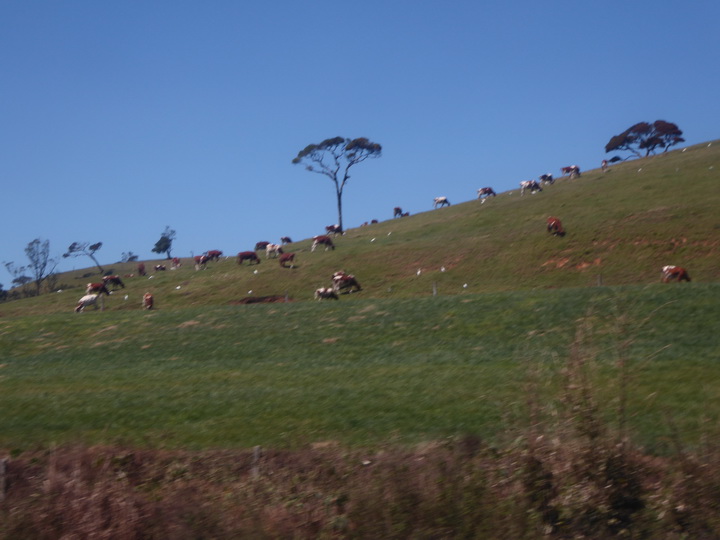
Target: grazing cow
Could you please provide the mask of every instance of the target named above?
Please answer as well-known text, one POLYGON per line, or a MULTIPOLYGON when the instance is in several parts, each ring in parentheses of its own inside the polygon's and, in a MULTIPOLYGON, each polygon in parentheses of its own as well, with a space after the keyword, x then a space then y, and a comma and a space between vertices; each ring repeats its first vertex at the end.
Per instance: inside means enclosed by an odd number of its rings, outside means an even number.
POLYGON ((199 256, 194 256, 194 260, 195 266, 196 271, 207 268, 206 267, 206 263, 209 261, 209 257, 206 255, 197 255, 199 256))
POLYGON ((550 185, 554 184, 554 179, 552 174, 548 173, 544 174, 539 177, 540 182, 543 183, 550 184, 550 185))
POLYGON ((281 245, 292 243, 292 239, 290 237, 284 236, 285 237, 281 237, 281 245))
POLYGON ((86 295, 95 294, 105 294, 109 296, 111 293, 107 288, 105 282, 101 283, 88 283, 86 287, 86 295))
POLYGON ((179 268, 182 264, 180 259, 177 257, 172 258, 171 269, 175 269, 179 268))
POLYGON ((529 189, 532 195, 537 191, 542 191, 542 188, 538 182, 534 180, 529 180, 520 182, 521 192, 521 196, 524 195, 524 192, 529 189))
POLYGON ((118 286, 125 289, 125 286, 121 279, 119 275, 112 275, 108 276, 105 276, 101 279, 106 286, 112 285, 114 291, 118 286))
POLYGON ((166 265, 155 265, 154 268, 155 271, 166 271, 166 265))
POLYGON ((478 189, 478 199, 483 199, 487 198, 491 196, 494 197, 496 196, 496 192, 490 187, 486 187, 478 189))
POLYGON ((562 166, 561 171, 563 175, 569 175, 570 179, 581 176, 580 167, 576 165, 572 165, 570 166, 563 167, 562 166))
POLYGON ((246 259, 251 265, 254 261, 255 264, 260 264, 260 261, 257 255, 254 251, 247 251, 243 252, 239 252, 237 256, 237 260, 238 264, 242 264, 246 259))
POLYGON ((137 269, 138 275, 143 276, 147 275, 146 274, 146 271, 144 263, 140 263, 137 265, 137 269))
POLYGON ((438 208, 438 206, 442 207, 443 206, 450 206, 451 204, 447 197, 441 196, 443 197, 435 197, 434 200, 434 208, 438 208))
POLYGON ((329 299, 333 299, 337 300, 339 299, 336 292, 332 288, 328 287, 321 287, 316 290, 314 295, 316 300, 329 299))
POLYGON ((691 279, 686 269, 677 266, 671 265, 662 267, 662 273, 661 278, 663 283, 667 283, 674 280, 680 282, 684 280, 690 283, 691 279))
POLYGON ((280 244, 271 244, 266 245, 266 258, 275 258, 284 253, 280 244))
POLYGON ((336 236, 338 235, 336 234, 343 234, 343 231, 339 224, 336 224, 332 225, 325 226, 326 234, 332 234, 336 236))
POLYGON ((84 308, 92 305, 97 309, 99 302, 101 311, 104 311, 104 302, 101 294, 97 293, 98 294, 87 294, 80 298, 74 310, 77 313, 82 312, 84 308))
POLYGON ((206 253, 206 254, 208 261, 218 261, 223 254, 223 252, 219 250, 211 250, 206 253))
POLYGON ((255 251, 265 250, 264 249, 271 243, 268 241, 259 241, 261 242, 257 242, 255 246, 255 251))
POLYGON ((403 212, 401 207, 395 207, 393 211, 393 218, 400 217, 404 216, 403 215, 403 212))
POLYGON ((547 231, 557 236, 565 236, 566 232, 563 228, 561 221, 556 217, 547 217, 547 231))
POLYGON ((279 259, 279 263, 281 267, 285 268, 289 267, 285 264, 290 262, 290 268, 294 268, 294 263, 295 253, 284 253, 280 255, 279 259))
POLYGON ((142 304, 143 309, 148 310, 152 310, 154 306, 154 299, 153 295, 148 292, 147 292, 143 295, 142 304))
POLYGON ((333 290, 337 293, 344 289, 351 289, 346 292, 357 292, 362 290, 362 289, 359 283, 356 279, 354 275, 348 274, 341 270, 334 273, 332 277, 333 286, 333 290))
POLYGON ((313 237, 313 243, 310 251, 315 251, 316 247, 320 245, 325 245, 325 252, 329 249, 335 250, 335 245, 330 237, 325 235, 320 235, 322 236, 317 236, 313 237))

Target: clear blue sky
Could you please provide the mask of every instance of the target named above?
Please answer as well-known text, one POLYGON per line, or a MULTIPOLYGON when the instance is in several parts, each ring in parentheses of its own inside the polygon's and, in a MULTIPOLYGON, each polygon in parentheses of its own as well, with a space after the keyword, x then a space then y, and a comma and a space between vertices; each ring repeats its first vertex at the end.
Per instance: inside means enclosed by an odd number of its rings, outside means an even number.
MULTIPOLYGON (((184 257, 214 248, 232 254, 252 248, 257 240, 278 241, 281 236, 307 239, 337 221, 333 187, 329 180, 290 162, 304 146, 332 137, 366 137, 383 146, 383 157, 358 165, 344 195, 344 222, 348 228, 372 219, 389 220, 396 205, 414 214, 431 209, 433 196, 445 195, 454 203, 474 199, 478 188, 491 185, 497 192, 517 188, 519 182, 573 163, 586 170, 599 166, 608 139, 636 122, 664 119, 682 128, 688 145, 717 138, 720 113, 719 23, 720 3, 715 0, 685 2, 479 1, 370 0, 365 2, 281 1, 40 1, 0 0, 0 178, 3 206, 0 233, 0 260, 26 266, 25 246, 35 238, 49 239, 53 256, 59 257, 73 241, 104 242, 97 255, 103 265, 116 262, 129 250, 146 260, 167 224, 178 232, 172 255, 184 257)), ((59 270, 93 265, 88 258, 62 260, 59 270)), ((0 281, 9 289, 11 277, 0 267, 0 281)))

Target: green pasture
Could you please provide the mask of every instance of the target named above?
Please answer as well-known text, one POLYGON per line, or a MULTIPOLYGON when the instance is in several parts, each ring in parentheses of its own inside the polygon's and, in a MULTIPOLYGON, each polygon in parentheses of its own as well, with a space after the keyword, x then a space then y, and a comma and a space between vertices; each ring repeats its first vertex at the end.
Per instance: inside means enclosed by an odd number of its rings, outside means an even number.
POLYGON ((496 442, 527 423, 530 396, 550 419, 561 407, 564 375, 571 353, 583 361, 602 412, 615 424, 621 388, 627 386, 627 419, 636 441, 662 451, 677 430, 687 444, 696 444, 720 417, 720 284, 661 284, 644 286, 592 287, 413 298, 367 298, 360 294, 337 301, 161 309, 152 313, 135 309, 39 314, 0 318, 0 447, 21 450, 67 443, 116 444, 158 448, 248 447, 255 445, 290 448, 331 440, 351 445, 409 444, 469 433, 496 442))

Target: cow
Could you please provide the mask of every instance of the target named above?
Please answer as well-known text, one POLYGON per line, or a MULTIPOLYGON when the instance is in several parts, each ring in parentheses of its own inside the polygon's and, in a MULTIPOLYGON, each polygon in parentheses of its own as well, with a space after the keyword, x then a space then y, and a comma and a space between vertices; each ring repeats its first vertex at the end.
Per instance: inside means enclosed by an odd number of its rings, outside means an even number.
POLYGON ((570 166, 563 167, 562 166, 561 171, 563 175, 569 175, 570 179, 581 176, 581 174, 579 166, 575 165, 570 166))
POLYGON ((561 221, 556 217, 547 217, 547 231, 557 236, 565 236, 566 232, 563 227, 561 221))
POLYGON ((330 237, 325 235, 320 235, 322 236, 317 236, 313 237, 313 243, 310 251, 315 251, 316 247, 320 245, 325 245, 325 252, 329 249, 335 250, 335 245, 330 237))
POLYGON ((294 268, 294 263, 295 253, 284 253, 280 255, 279 259, 279 263, 281 267, 285 268, 289 267, 285 264, 290 262, 290 268, 294 268))
POLYGON ((540 183, 550 184, 550 185, 554 184, 554 179, 552 174, 548 173, 540 176, 539 179, 540 183))
POLYGON ((142 304, 143 309, 148 310, 152 310, 154 306, 154 299, 153 295, 148 292, 147 292, 143 295, 142 304))
POLYGON ((180 259, 177 257, 172 258, 171 269, 175 269, 179 268, 182 264, 180 259))
POLYGON ((137 268, 138 275, 143 276, 147 275, 146 274, 146 271, 144 263, 138 263, 137 268))
POLYGON ((255 264, 260 264, 260 260, 257 255, 254 251, 247 251, 243 252, 239 252, 237 256, 237 260, 238 264, 242 264, 246 259, 251 265, 254 261, 255 264))
POLYGON ((443 206, 450 206, 451 204, 447 197, 442 196, 440 197, 435 197, 434 200, 434 208, 438 208, 438 206, 442 207, 443 206))
POLYGON ((524 195, 524 192, 529 189, 532 195, 533 194, 538 191, 542 191, 542 188, 538 182, 534 180, 529 180, 520 182, 521 192, 521 196, 524 195))
POLYGON ((341 270, 334 273, 332 277, 333 290, 337 293, 344 289, 350 289, 347 293, 361 291, 362 289, 359 283, 356 279, 354 275, 348 274, 341 270))
POLYGON ((82 312, 87 306, 93 305, 97 311, 99 302, 101 311, 104 311, 104 303, 101 294, 97 293, 98 294, 87 294, 80 298, 74 310, 77 313, 82 312))
POLYGON ((211 250, 204 254, 208 257, 208 261, 218 261, 223 254, 223 252, 219 250, 211 250))
POLYGON ((339 234, 343 234, 343 232, 342 228, 339 224, 335 224, 333 225, 329 225, 325 227, 326 233, 327 235, 332 234, 335 236, 339 234))
POLYGON ((662 270, 661 279, 663 283, 667 283, 674 280, 680 282, 684 280, 690 283, 691 279, 686 269, 681 267, 672 265, 663 266, 662 270))
POLYGON ((393 218, 401 217, 403 216, 403 212, 401 207, 395 207, 393 211, 393 218))
POLYGON ((194 256, 194 260, 195 266, 196 271, 207 268, 206 267, 206 263, 209 261, 209 257, 206 255, 197 255, 199 256, 194 256))
POLYGON ((496 192, 490 187, 485 187, 478 189, 477 194, 478 192, 478 199, 484 199, 490 197, 490 196, 494 197, 496 196, 496 192))
POLYGON ((86 287, 86 295, 95 294, 105 294, 109 296, 111 293, 107 288, 105 283, 88 283, 86 287))
POLYGON ((284 253, 280 244, 271 244, 266 245, 266 258, 271 258, 271 256, 275 258, 284 253))
POLYGON ((118 287, 125 288, 125 286, 121 279, 119 275, 112 275, 108 276, 105 276, 101 279, 106 286, 111 285, 113 286, 113 290, 118 287))
POLYGON ((336 292, 332 288, 328 287, 321 287, 316 290, 314 296, 316 300, 329 299, 333 299, 337 300, 339 299, 336 292))
POLYGON ((282 237, 281 238, 281 245, 292 243, 292 239, 290 237, 286 236, 282 237))
POLYGON ((155 265, 154 268, 155 271, 166 271, 167 269, 166 265, 155 265))
POLYGON ((265 250, 263 249, 272 242, 266 241, 259 241, 261 242, 257 242, 255 246, 255 251, 265 250))

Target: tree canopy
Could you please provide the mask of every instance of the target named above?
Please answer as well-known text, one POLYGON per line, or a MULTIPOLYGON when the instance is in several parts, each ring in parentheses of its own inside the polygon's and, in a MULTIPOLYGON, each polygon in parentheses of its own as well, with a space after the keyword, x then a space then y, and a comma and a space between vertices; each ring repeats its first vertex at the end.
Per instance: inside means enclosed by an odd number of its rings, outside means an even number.
POLYGON ((628 151, 638 157, 642 157, 642 150, 646 156, 655 153, 656 149, 663 148, 665 153, 672 146, 685 141, 682 137, 683 133, 676 124, 657 119, 654 123, 640 122, 632 126, 620 134, 613 136, 605 147, 605 152, 620 151, 628 151))
POLYGON ((45 240, 35 239, 26 245, 25 252, 31 264, 27 268, 33 272, 36 289, 36 293, 40 295, 41 286, 42 282, 54 271, 57 265, 57 261, 50 257, 50 253, 49 240, 45 240))
POLYGON ((342 217, 342 196, 345 185, 350 178, 349 169, 355 165, 364 161, 369 158, 376 158, 381 156, 382 148, 380 144, 374 143, 365 138, 352 139, 340 137, 335 137, 323 141, 318 144, 311 144, 307 146, 292 160, 293 164, 305 163, 308 171, 325 175, 333 182, 336 191, 338 215, 338 224, 342 230, 343 226, 342 217))
POLYGON ((73 242, 69 247, 66 253, 63 254, 63 258, 85 256, 89 256, 98 268, 101 274, 104 270, 97 260, 94 255, 102 246, 102 241, 94 244, 89 244, 89 242, 73 242))
POLYGON ((165 231, 162 233, 160 238, 155 244, 151 251, 159 254, 166 253, 166 258, 171 260, 172 256, 171 257, 172 242, 176 236, 176 231, 172 229, 168 226, 166 226, 165 231))

